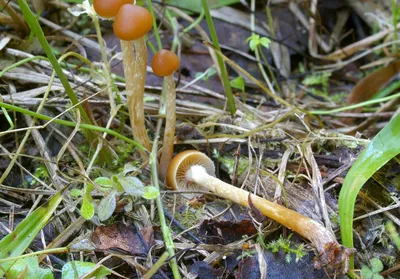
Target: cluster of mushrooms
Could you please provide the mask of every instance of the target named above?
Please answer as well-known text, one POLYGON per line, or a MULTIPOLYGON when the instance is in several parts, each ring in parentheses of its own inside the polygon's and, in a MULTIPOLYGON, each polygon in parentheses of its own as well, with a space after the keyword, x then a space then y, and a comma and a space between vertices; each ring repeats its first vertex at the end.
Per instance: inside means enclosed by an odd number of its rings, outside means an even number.
MULTIPOLYGON (((134 139, 148 150, 151 150, 151 144, 145 126, 144 103, 143 105, 147 63, 147 48, 145 39, 145 35, 152 29, 153 23, 153 18, 149 11, 143 7, 132 4, 132 0, 96 0, 92 2, 96 13, 102 18, 114 19, 113 32, 120 39, 124 72, 126 83, 127 103, 131 126, 134 139)), ((173 154, 173 146, 175 131, 176 114, 175 113, 175 84, 173 78, 174 72, 179 69, 180 63, 178 56, 169 50, 162 49, 155 54, 152 60, 152 68, 154 73, 159 76, 164 77, 163 89, 166 93, 166 125, 164 134, 163 147, 160 163, 160 169, 166 170, 159 175, 165 179, 165 173, 173 154)), ((142 158, 147 159, 147 153, 142 152, 142 158)))
MULTIPOLYGON (((180 62, 176 54, 164 49, 157 52, 152 60, 152 69, 155 74, 164 78, 163 89, 165 93, 166 121, 162 151, 159 167, 159 174, 161 179, 166 181, 168 187, 177 190, 207 190, 224 199, 228 199, 241 205, 250 208, 250 204, 266 216, 287 227, 312 242, 318 251, 321 262, 342 272, 347 272, 347 263, 350 252, 339 244, 334 235, 321 224, 292 210, 221 181, 215 177, 215 168, 212 160, 203 153, 193 150, 184 151, 172 159, 174 142, 176 117, 175 112, 175 85, 173 77, 174 72, 178 70, 180 62)), ((115 34, 121 41, 124 72, 126 81, 127 103, 133 135, 134 139, 143 145, 146 149, 151 150, 151 144, 145 128, 143 99, 147 64, 147 50, 145 36, 151 29, 153 24, 153 19, 149 11, 142 7, 132 4, 132 0, 93 0, 94 9, 101 18, 114 18, 114 24, 113 29, 115 34)), ((143 153, 142 158, 146 159, 147 154, 143 153)))

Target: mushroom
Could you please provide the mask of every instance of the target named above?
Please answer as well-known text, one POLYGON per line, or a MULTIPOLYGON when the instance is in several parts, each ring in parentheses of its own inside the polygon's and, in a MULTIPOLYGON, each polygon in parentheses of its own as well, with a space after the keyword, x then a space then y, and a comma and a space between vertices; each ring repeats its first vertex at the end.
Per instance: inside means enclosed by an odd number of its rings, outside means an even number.
POLYGON ((94 0, 93 2, 93 6, 96 12, 100 17, 107 18, 111 18, 115 17, 121 7, 125 4, 132 4, 133 0, 112 0, 114 1, 106 0, 94 0))
POLYGON ((180 63, 178 56, 171 51, 163 49, 156 53, 152 60, 152 68, 154 73, 159 76, 164 77, 163 84, 163 94, 164 98, 163 103, 166 109, 165 113, 166 117, 166 121, 164 133, 162 153, 160 161, 159 174, 160 178, 164 181, 168 167, 172 158, 173 154, 175 132, 176 118, 176 98, 175 83, 173 77, 174 72, 179 69, 180 63))
MULTIPOLYGON (((121 47, 123 59, 124 75, 125 73, 127 96, 127 102, 132 131, 134 139, 150 151, 151 145, 145 128, 144 109, 143 101, 144 97, 144 91, 147 63, 147 49, 144 35, 150 31, 153 23, 151 14, 145 8, 131 4, 124 4, 119 10, 115 18, 113 27, 114 33, 121 41, 121 47), (135 50, 135 55, 132 45, 133 43, 135 50)), ((142 158, 147 159, 146 153, 142 153, 142 158)))
POLYGON ((173 158, 168 168, 166 180, 169 187, 176 190, 208 190, 222 198, 228 199, 241 205, 250 208, 250 204, 257 209, 264 215, 276 221, 294 231, 303 237, 311 241, 319 253, 321 262, 335 268, 339 269, 343 272, 347 272, 348 266, 348 257, 352 252, 345 249, 338 243, 334 235, 319 223, 307 217, 287 208, 250 193, 242 189, 235 187, 220 180, 215 177, 215 167, 211 159, 207 157, 204 153, 194 150, 189 150, 180 153, 173 158))

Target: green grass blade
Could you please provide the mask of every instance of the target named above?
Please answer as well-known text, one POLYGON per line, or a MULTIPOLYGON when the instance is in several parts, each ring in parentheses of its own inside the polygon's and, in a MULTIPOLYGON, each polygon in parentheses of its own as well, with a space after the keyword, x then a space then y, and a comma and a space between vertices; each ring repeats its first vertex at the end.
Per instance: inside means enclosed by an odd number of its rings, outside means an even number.
MULTIPOLYGON (((18 0, 19 5, 22 13, 25 19, 32 31, 39 41, 45 53, 53 67, 65 90, 67 94, 73 105, 75 105, 79 102, 77 97, 72 88, 67 78, 63 72, 61 67, 53 53, 51 48, 45 37, 44 33, 37 19, 30 9, 28 4, 27 4, 26 0, 18 0)), ((81 115, 83 119, 86 123, 91 123, 91 122, 83 107, 80 104, 78 107, 80 111, 81 115)))
MULTIPOLYGON (((341 232, 342 240, 342 244, 348 247, 353 247, 353 236, 352 231, 355 202, 359 191, 368 179, 387 162, 400 153, 400 115, 397 115, 382 129, 361 153, 346 176, 339 196, 339 209, 341 232)), ((350 268, 354 268, 354 262, 351 258, 350 268)))
MULTIPOLYGON (((62 200, 62 195, 65 189, 63 189, 57 193, 44 204, 35 210, 18 225, 15 230, 3 238, 0 242, 0 259, 5 259, 10 257, 14 257, 22 255, 42 228, 44 227, 62 200)), ((4 275, 4 270, 7 270, 15 261, 8 261, 0 264, 0 277, 4 275)))
MULTIPOLYGON (((235 114, 236 110, 236 106, 233 95, 228 75, 225 64, 220 54, 218 52, 217 54, 217 58, 219 66, 221 72, 221 76, 227 99, 228 106, 229 110, 232 115, 235 114)), ((213 21, 209 9, 207 0, 202 0, 202 3, 207 23, 210 33, 213 44, 218 51, 221 52, 220 46, 213 21)))
MULTIPOLYGON (((77 123, 70 121, 50 117, 46 115, 41 114, 16 106, 0 102, 0 108, 4 108, 10 110, 12 110, 24 114, 43 120, 50 122, 50 121, 58 124, 74 128, 76 127, 77 123)), ((141 145, 137 142, 122 135, 118 133, 113 130, 105 128, 98 126, 87 124, 80 124, 80 128, 86 131, 95 131, 109 134, 118 138, 136 147, 142 151, 146 151, 146 148, 141 145)), ((4 136, 4 132, 0 132, 0 137, 3 133, 4 136)))

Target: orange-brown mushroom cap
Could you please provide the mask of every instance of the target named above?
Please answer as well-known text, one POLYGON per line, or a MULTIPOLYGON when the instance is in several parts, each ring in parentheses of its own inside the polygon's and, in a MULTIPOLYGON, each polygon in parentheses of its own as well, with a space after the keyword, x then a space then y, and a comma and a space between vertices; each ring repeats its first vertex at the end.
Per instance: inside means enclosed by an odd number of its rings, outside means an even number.
POLYGON ((152 16, 148 10, 142 7, 131 4, 124 4, 119 10, 115 18, 113 27, 114 33, 120 40, 129 41, 135 40, 143 36, 151 30, 153 22, 152 16))
POLYGON ((168 168, 167 174, 166 178, 167 186, 175 190, 194 190, 199 188, 197 184, 191 181, 188 181, 186 174, 190 167, 197 165, 204 167, 207 173, 212 176, 215 176, 215 167, 213 162, 208 156, 201 152, 194 150, 187 150, 176 155, 172 160, 168 168))
POLYGON ((178 70, 180 66, 180 62, 179 58, 176 54, 171 51, 163 49, 162 49, 155 54, 152 60, 152 67, 153 71, 156 75, 164 77, 167 76, 171 75, 176 71, 178 70))
POLYGON ((94 0, 93 2, 93 6, 97 14, 102 17, 106 18, 110 18, 115 17, 121 7, 125 4, 132 4, 134 0, 94 0))

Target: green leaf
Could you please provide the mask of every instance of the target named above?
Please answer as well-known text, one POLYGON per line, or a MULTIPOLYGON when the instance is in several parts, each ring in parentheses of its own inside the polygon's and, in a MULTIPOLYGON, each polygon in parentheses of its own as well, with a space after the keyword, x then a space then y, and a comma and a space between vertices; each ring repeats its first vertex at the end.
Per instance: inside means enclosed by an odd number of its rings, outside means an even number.
POLYGON ((14 279, 18 278, 41 279, 53 279, 54 277, 51 270, 49 269, 40 268, 39 266, 38 259, 37 257, 26 257, 28 258, 24 258, 17 260, 7 273, 7 278, 14 279), (20 276, 23 275, 23 277, 20 276))
POLYGON ((77 197, 82 196, 83 192, 82 194, 82 190, 78 189, 72 189, 70 192, 70 196, 73 197, 77 197))
POLYGON ((267 38, 266 37, 262 37, 259 42, 263 47, 268 48, 269 48, 270 43, 271 41, 267 38))
POLYGON ((243 77, 242 76, 238 76, 238 77, 230 81, 230 83, 232 87, 240 90, 243 91, 245 90, 245 82, 243 77))
POLYGON ((361 274, 363 279, 371 279, 373 275, 373 273, 368 266, 364 265, 363 265, 361 269, 361 274))
POLYGON ((159 190, 156 187, 152 186, 147 186, 149 187, 145 187, 145 191, 142 197, 148 200, 152 200, 157 198, 160 194, 159 190))
POLYGON ((258 40, 259 39, 259 35, 255 34, 250 36, 246 39, 246 41, 244 42, 248 43, 252 40, 258 40))
POLYGON ((111 217, 116 207, 116 192, 117 191, 113 190, 104 198, 101 201, 98 207, 98 216, 101 221, 104 221, 111 217))
POLYGON ((105 188, 110 188, 110 190, 113 186, 113 184, 112 180, 106 177, 99 177, 97 178, 96 178, 94 182, 98 185, 105 188))
POLYGON ((113 183, 113 189, 117 191, 118 192, 123 192, 124 190, 124 189, 120 182, 120 179, 123 179, 125 177, 123 173, 119 173, 118 175, 112 175, 111 179, 113 183))
POLYGON ((125 175, 131 172, 133 172, 137 170, 138 168, 131 163, 127 163, 124 165, 123 174, 125 175))
MULTIPOLYGON (((32 241, 39 232, 46 224, 59 204, 62 200, 62 195, 66 188, 58 192, 45 203, 34 211, 17 226, 14 231, 3 238, 0 242, 0 259, 4 259, 10 257, 16 257, 22 255, 23 253, 28 247, 32 241)), ((12 266, 15 261, 8 261, 0 264, 0 277, 4 274, 3 270, 8 270, 10 266, 12 266)))
POLYGON ((379 274, 373 274, 371 279, 384 279, 384 277, 379 274))
POLYGON ((254 51, 258 45, 259 41, 257 40, 250 40, 249 46, 252 51, 254 51))
POLYGON ((374 273, 378 273, 382 271, 384 267, 380 259, 376 258, 372 258, 370 261, 371 269, 374 273))
MULTIPOLYGON (((345 246, 349 247, 353 247, 353 235, 352 231, 355 203, 358 193, 367 180, 372 177, 373 174, 394 157, 400 153, 400 146, 399 142, 400 138, 400 115, 397 115, 382 129, 361 153, 349 171, 345 178, 339 197, 339 210, 341 231, 342 241, 345 246)), ((350 268, 354 268, 354 260, 351 259, 350 264, 350 268)))
POLYGON ((130 176, 126 177, 119 178, 119 182, 122 186, 125 192, 130 195, 135 197, 139 197, 144 194, 145 189, 144 185, 138 178, 130 176))
POLYGON ((93 218, 95 211, 94 206, 91 202, 87 197, 86 194, 83 198, 82 205, 80 211, 81 216, 83 217, 87 220, 89 220, 93 218))
POLYGON ((84 279, 85 278, 92 278, 101 279, 105 277, 106 276, 111 274, 111 271, 107 268, 103 266, 100 265, 97 269, 91 272, 90 271, 94 269, 97 265, 95 263, 87 262, 76 261, 72 261, 65 264, 62 269, 62 279, 74 279, 85 275, 84 279))

